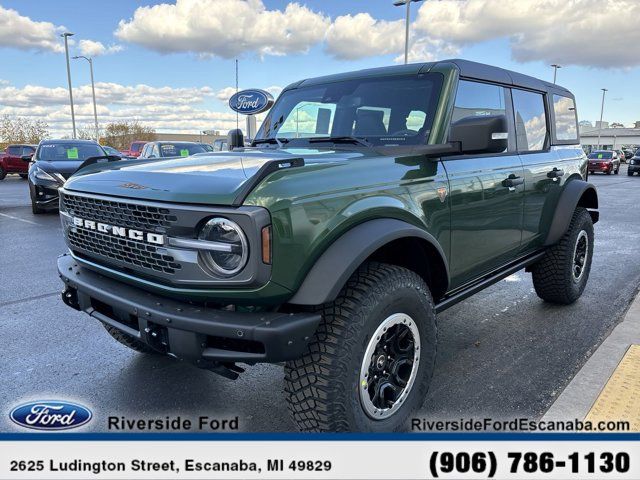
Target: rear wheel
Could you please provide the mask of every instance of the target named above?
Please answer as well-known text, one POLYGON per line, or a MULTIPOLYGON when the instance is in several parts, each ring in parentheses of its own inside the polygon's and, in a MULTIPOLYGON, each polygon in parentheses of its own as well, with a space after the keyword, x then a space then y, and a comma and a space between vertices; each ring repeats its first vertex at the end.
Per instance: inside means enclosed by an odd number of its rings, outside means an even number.
POLYGON ((0 167, 0 181, 4 179, 6 177, 7 173, 1 165, 0 167))
POLYGON ((590 271, 593 251, 594 237, 593 222, 586 208, 578 207, 574 213, 567 231, 558 243, 549 248, 542 259, 532 266, 533 285, 538 296, 548 302, 560 304, 570 304, 576 301, 582 294, 587 283, 590 271))
POLYGON ((618 173, 619 175, 620 165, 618 165, 618 167, 616 169, 614 173, 617 175, 618 173))
POLYGON ((151 354, 160 354, 158 352, 144 343, 133 337, 122 332, 116 328, 110 325, 103 323, 104 327, 111 336, 120 343, 125 346, 140 353, 151 354))
POLYGON ((287 362, 285 369, 285 389, 290 412, 301 431, 386 431, 405 430, 408 416, 421 405, 430 383, 434 368, 436 348, 436 327, 435 312, 430 292, 421 277, 407 269, 391 265, 372 262, 364 265, 353 275, 336 300, 321 307, 323 318, 303 358, 287 362))

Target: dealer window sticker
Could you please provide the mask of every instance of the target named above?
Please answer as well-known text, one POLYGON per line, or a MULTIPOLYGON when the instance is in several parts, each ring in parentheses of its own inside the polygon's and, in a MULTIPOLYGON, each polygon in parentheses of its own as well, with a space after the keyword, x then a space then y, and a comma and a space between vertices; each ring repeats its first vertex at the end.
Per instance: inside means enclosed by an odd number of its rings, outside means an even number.
POLYGON ((603 158, 603 154, 598 154, 598 159, 602 159, 603 158))
POLYGON ((78 159, 78 149, 75 147, 66 149, 67 159, 78 159))
POLYGON ((189 156, 189 150, 187 149, 181 149, 180 151, 180 155, 181 157, 185 157, 189 156))

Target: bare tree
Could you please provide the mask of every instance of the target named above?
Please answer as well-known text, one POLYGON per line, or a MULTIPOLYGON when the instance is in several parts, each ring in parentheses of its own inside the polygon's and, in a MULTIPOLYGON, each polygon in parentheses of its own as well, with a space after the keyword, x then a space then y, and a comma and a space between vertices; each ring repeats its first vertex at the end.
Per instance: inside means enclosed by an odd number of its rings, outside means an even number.
POLYGON ((42 120, 33 120, 23 117, 13 117, 5 115, 0 118, 0 145, 4 148, 7 144, 14 143, 28 143, 37 144, 43 139, 49 137, 49 127, 47 123, 42 120))
POLYGON ((113 147, 119 150, 124 150, 128 149, 131 143, 136 140, 151 141, 156 140, 155 129, 141 125, 139 122, 134 120, 129 122, 125 121, 121 122, 114 122, 107 125, 105 131, 102 143, 113 147))

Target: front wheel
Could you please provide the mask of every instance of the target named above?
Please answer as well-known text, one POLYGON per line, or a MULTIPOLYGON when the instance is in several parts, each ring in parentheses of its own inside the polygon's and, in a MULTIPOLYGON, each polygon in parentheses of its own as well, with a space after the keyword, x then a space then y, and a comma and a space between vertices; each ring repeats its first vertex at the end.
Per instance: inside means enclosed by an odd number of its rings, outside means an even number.
POLYGON ((45 212, 45 210, 38 206, 36 202, 33 199, 32 202, 32 212, 34 215, 41 214, 45 212))
POLYGON ((628 173, 628 176, 633 176, 634 172, 630 171, 626 172, 628 173))
POLYGON ((22 173, 19 174, 20 178, 25 179, 29 178, 28 177, 28 174, 22 173))
POLYGON ((532 266, 533 283, 537 295, 547 302, 561 304, 570 304, 576 301, 582 294, 588 280, 592 260, 594 240, 594 233, 592 219, 586 208, 578 207, 574 212, 568 229, 560 241, 548 249, 542 259, 532 266))
POLYGON ((0 181, 5 179, 4 178, 6 177, 7 173, 1 165, 0 167, 0 181))
POLYGON ((303 358, 287 362, 285 369, 285 388, 289 409, 300 430, 335 432, 343 431, 376 432, 404 430, 409 415, 421 406, 433 374, 436 350, 436 320, 432 297, 423 279, 410 270, 392 265, 371 262, 364 265, 353 275, 336 300, 321 307, 323 318, 303 358))

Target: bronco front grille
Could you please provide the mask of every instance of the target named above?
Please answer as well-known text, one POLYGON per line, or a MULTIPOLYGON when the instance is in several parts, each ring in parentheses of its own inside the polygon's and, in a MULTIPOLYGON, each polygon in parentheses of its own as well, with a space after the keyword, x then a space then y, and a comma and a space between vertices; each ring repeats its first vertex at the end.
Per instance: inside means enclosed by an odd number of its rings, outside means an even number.
POLYGON ((72 195, 61 193, 61 205, 64 210, 71 215, 113 225, 118 225, 141 230, 155 232, 166 229, 178 220, 176 216, 171 214, 170 209, 151 206, 72 195))
MULTIPOLYGON (((170 255, 162 254, 157 247, 128 239, 119 238, 88 230, 70 228, 68 232, 68 239, 70 247, 78 250, 82 253, 97 255, 121 262, 131 266, 168 274, 175 274, 176 270, 181 270, 181 265, 170 255)), ((97 217, 94 213, 92 217, 97 217)))

